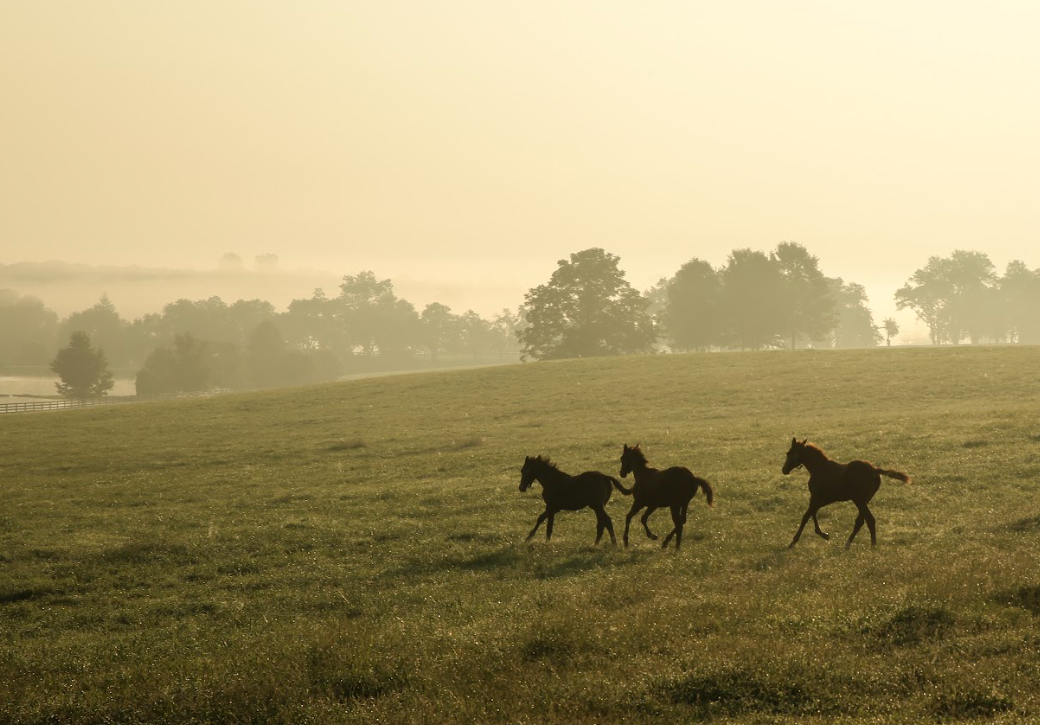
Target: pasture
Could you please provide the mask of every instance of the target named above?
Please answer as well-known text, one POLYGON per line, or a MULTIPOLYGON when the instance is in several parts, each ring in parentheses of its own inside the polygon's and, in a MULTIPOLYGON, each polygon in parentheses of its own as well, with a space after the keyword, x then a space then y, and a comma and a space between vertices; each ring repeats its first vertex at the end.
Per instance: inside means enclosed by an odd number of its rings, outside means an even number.
MULTIPOLYGON (((1040 352, 1035 347, 684 355, 568 361, 355 381, 291 390, 0 418, 0 722, 585 723, 800 723, 1035 722, 1040 716, 1040 352), (568 474, 594 469, 617 477, 622 444, 641 444, 653 467, 686 466, 714 486, 715 509, 693 498, 681 550, 662 551, 633 521, 630 547, 593 544, 597 518, 588 510, 557 515, 553 538, 523 541, 543 507, 538 484, 521 495, 519 469, 526 455, 547 454, 568 474), (830 542, 808 532, 793 550, 786 549, 808 503, 805 470, 780 475, 786 451, 793 435, 813 441, 839 461, 860 458, 911 474, 911 485, 886 479, 872 503, 880 542, 873 550, 865 534, 844 550, 857 510, 842 502, 819 512, 830 542)), ((614 491, 606 508, 620 536, 631 500, 614 491)), ((649 520, 662 539, 671 527, 666 509, 649 520)))

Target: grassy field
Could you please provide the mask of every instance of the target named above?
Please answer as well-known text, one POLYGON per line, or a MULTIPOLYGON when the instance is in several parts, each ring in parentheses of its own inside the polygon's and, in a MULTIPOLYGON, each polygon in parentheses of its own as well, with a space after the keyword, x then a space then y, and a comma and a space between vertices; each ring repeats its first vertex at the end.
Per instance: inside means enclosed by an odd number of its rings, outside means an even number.
MULTIPOLYGON (((0 722, 641 723, 683 722, 794 723, 1038 722, 1040 712, 1040 348, 983 348, 690 355, 571 361, 367 380, 266 393, 0 418, 0 722), (590 511, 558 516, 552 542, 523 540, 542 508, 539 487, 521 495, 518 470, 526 454, 550 454, 569 473, 594 468, 616 475, 622 444, 639 442, 655 466, 686 465, 715 485, 716 509, 694 498, 681 552, 663 551, 634 526, 631 548, 592 545, 596 523, 590 511), (912 485, 886 479, 874 502, 880 545, 872 550, 865 529, 848 552, 842 546, 856 515, 852 504, 835 504, 820 514, 829 543, 807 531, 795 550, 786 549, 807 502, 806 472, 779 473, 791 436, 809 437, 836 459, 862 458, 910 473, 912 485)), ((620 537, 629 500, 615 493, 608 507, 620 537)), ((650 520, 662 535, 670 528, 666 511, 650 520)))

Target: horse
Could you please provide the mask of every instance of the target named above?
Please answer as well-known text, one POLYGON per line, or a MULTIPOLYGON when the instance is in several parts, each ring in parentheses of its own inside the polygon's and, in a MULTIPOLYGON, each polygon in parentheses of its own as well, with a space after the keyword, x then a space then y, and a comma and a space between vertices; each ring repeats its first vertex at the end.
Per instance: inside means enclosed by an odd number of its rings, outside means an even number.
POLYGON ((527 456, 521 470, 520 492, 525 492, 537 479, 542 485, 542 497, 546 505, 545 511, 541 514, 526 540, 532 539, 543 521, 547 521, 546 532, 547 541, 552 537, 555 514, 562 510, 578 511, 589 506, 597 516, 597 535, 594 543, 599 543, 605 530, 609 532, 611 540, 616 546, 616 539, 611 519, 604 508, 610 497, 612 485, 620 491, 625 490, 617 479, 596 471, 589 471, 573 476, 563 472, 550 459, 540 456, 527 456))
POLYGON ((817 518, 818 509, 835 502, 851 501, 857 506, 859 513, 852 531, 845 545, 848 550, 865 521, 870 532, 872 546, 876 546, 876 520, 867 505, 879 489, 882 476, 910 483, 910 477, 901 471, 881 469, 863 460, 854 460, 843 464, 831 459, 819 448, 805 439, 800 442, 793 438, 782 471, 785 476, 797 468, 803 466, 809 471, 808 487, 810 494, 809 504, 798 529, 788 548, 792 548, 798 541, 809 519, 813 520, 816 534, 828 541, 830 535, 821 530, 817 518))
POLYGON ((635 482, 631 489, 620 489, 623 494, 635 497, 632 506, 626 517, 626 524, 623 539, 626 548, 629 543, 629 531, 631 520, 641 509, 646 508, 641 520, 647 535, 652 540, 659 539, 648 527, 648 518, 658 508, 668 507, 671 512, 674 528, 665 538, 661 548, 666 548, 674 535, 676 551, 680 548, 683 530, 686 521, 688 505, 699 487, 704 490, 708 507, 713 507, 713 490, 709 482, 696 476, 686 467, 673 467, 663 470, 649 467, 647 459, 638 445, 630 447, 625 443, 621 459, 620 477, 625 478, 630 471, 634 474, 635 482))

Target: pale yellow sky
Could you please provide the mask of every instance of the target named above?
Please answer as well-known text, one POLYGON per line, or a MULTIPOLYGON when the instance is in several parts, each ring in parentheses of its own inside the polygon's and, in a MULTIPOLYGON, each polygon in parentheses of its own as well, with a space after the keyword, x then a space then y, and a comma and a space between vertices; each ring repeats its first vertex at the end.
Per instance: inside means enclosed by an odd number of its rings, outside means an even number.
POLYGON ((519 303, 524 290, 546 280, 560 257, 594 245, 619 254, 632 282, 642 289, 696 255, 720 265, 733 247, 773 248, 780 240, 799 241, 819 256, 825 273, 866 284, 878 318, 892 313, 891 294, 929 256, 967 247, 988 252, 1000 268, 1013 257, 1040 268, 1040 2, 538 2, 281 2, 31 2, 0 4, 0 261, 72 261, 208 268, 227 250, 247 258, 273 251, 290 267, 316 267, 344 274, 368 268, 393 279, 472 285, 473 307, 481 311, 519 303))

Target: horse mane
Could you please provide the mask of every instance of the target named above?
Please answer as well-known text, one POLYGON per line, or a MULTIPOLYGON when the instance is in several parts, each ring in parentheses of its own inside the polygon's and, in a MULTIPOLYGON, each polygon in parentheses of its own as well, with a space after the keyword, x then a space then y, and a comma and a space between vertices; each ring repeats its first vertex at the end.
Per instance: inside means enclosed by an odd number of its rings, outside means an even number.
POLYGON ((803 451, 806 453, 817 456, 823 459, 829 460, 829 458, 821 448, 813 443, 809 442, 802 443, 803 451))
POLYGON ((627 450, 633 454, 636 458, 638 462, 645 466, 648 465, 648 460, 637 443, 637 445, 628 448, 627 450))
POLYGON ((554 470, 559 470, 557 464, 553 462, 550 458, 546 456, 538 455, 529 459, 533 462, 536 462, 554 470))

